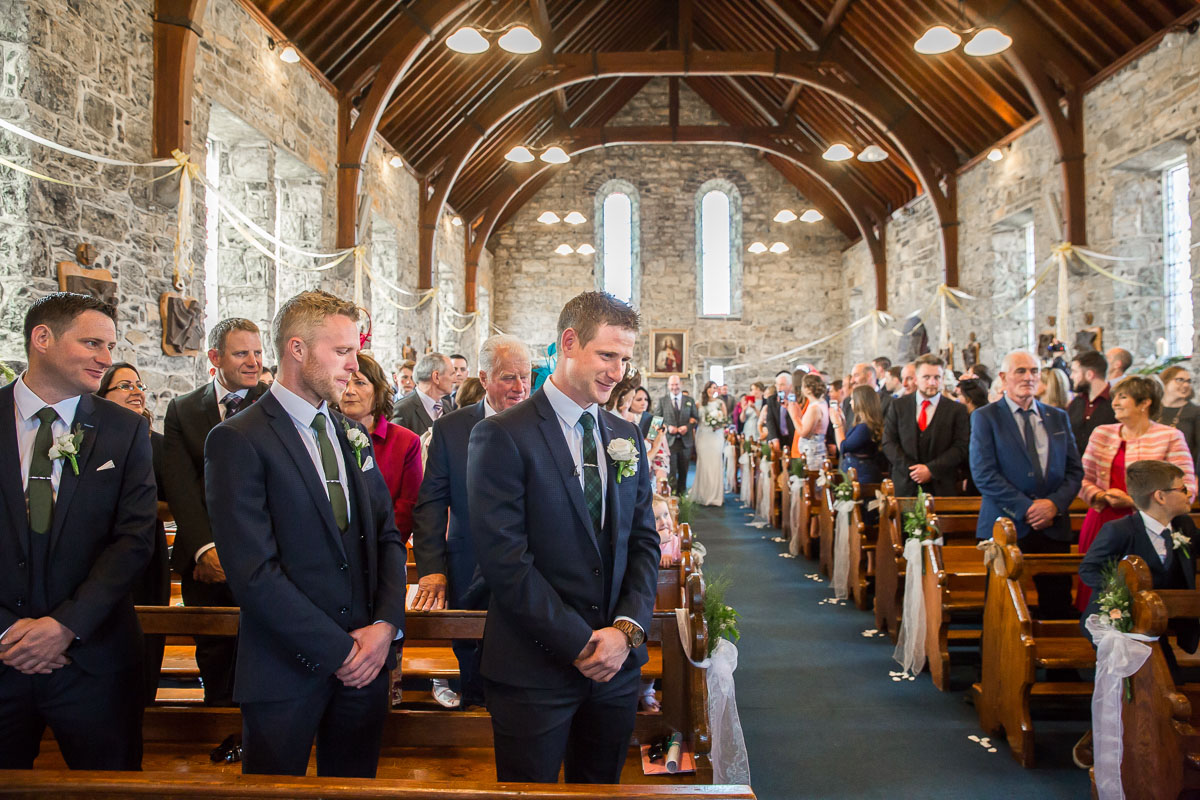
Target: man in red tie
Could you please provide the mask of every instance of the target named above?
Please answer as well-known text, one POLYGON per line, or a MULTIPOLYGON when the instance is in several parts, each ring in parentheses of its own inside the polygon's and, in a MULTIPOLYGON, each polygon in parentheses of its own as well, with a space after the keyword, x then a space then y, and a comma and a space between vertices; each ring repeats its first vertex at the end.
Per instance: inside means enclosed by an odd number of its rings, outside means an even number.
POLYGON ((919 487, 934 495, 951 496, 962 494, 962 471, 967 465, 970 430, 968 412, 964 406, 945 397, 941 394, 944 364, 940 358, 927 353, 915 361, 916 391, 898 398, 890 403, 885 413, 882 447, 891 464, 891 473, 897 496, 915 496, 919 487))

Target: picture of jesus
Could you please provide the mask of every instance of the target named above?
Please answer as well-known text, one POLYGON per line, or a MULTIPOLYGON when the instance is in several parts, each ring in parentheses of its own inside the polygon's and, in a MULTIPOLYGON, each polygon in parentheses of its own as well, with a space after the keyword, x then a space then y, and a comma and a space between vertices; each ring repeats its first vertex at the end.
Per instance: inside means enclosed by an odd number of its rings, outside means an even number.
POLYGON ((652 335, 653 365, 653 373, 658 376, 664 377, 674 374, 686 374, 686 331, 654 331, 652 335))

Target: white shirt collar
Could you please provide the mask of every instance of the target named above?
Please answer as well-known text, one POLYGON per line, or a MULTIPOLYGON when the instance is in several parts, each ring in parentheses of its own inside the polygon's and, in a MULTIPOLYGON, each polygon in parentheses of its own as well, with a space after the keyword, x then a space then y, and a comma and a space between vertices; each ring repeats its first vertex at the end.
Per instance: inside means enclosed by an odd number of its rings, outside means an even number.
POLYGON ((1164 525, 1145 512, 1138 510, 1148 534, 1161 536, 1162 532, 1170 527, 1164 525))
POLYGON ((422 403, 427 413, 431 419, 435 419, 434 408, 439 402, 434 400, 424 392, 418 388, 413 391, 415 391, 422 403))
POLYGON ((939 390, 933 397, 927 398, 918 392, 916 393, 916 404, 919 411, 924 401, 928 400, 930 403, 930 411, 935 411, 942 396, 941 392, 939 390))
POLYGON ((498 413, 498 412, 491 407, 485 396, 483 401, 484 409, 484 419, 488 418, 498 413))
MULTIPOLYGON (((14 400, 17 413, 22 422, 27 422, 42 408, 49 405, 31 390, 24 381, 22 375, 14 384, 14 400)), ((63 422, 69 426, 74 420, 80 397, 78 395, 63 400, 56 404, 51 405, 63 422)))
POLYGON ((573 400, 564 393, 555 385, 552 376, 543 385, 547 397, 558 417, 572 427, 578 423, 581 415, 585 412, 591 413, 596 420, 598 429, 599 420, 597 404, 594 403, 585 408, 581 407, 573 400))
POLYGON ((271 385, 270 390, 289 415, 296 421, 306 427, 310 427, 317 413, 324 413, 329 420, 329 411, 327 402, 322 401, 319 407, 313 407, 311 403, 288 389, 278 380, 271 385))
POLYGON ((226 388, 216 376, 214 376, 213 382, 215 393, 216 401, 219 405, 227 395, 232 394, 236 395, 244 400, 249 390, 247 389, 240 389, 235 391, 231 391, 226 388))
MULTIPOLYGON (((1006 394, 1003 397, 1015 419, 1023 409, 1006 394)), ((1041 416, 1038 403, 1035 399, 1030 408, 1030 409, 1039 420, 1041 416)))

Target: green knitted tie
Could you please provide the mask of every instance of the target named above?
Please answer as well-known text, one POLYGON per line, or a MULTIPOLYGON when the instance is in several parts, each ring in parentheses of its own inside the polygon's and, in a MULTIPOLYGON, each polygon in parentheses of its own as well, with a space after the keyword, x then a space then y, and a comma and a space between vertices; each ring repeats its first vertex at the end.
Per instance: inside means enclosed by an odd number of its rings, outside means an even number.
POLYGON ((53 463, 49 455, 53 440, 52 426, 58 415, 53 408, 46 406, 39 410, 36 415, 40 423, 34 442, 27 488, 30 526, 33 533, 44 534, 50 530, 53 517, 53 492, 52 475, 53 463))
POLYGON ((317 434, 324 477, 335 520, 339 530, 345 532, 348 526, 348 511, 346 495, 340 479, 338 464, 333 447, 326 430, 326 417, 322 412, 315 415, 311 426, 317 434))

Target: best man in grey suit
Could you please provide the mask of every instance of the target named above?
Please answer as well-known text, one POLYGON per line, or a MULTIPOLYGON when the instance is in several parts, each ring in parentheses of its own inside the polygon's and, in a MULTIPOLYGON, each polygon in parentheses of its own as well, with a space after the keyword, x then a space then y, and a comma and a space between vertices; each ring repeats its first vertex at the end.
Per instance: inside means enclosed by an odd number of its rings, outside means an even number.
POLYGON ((660 400, 659 413, 663 418, 670 455, 670 473, 669 480, 677 495, 684 496, 687 486, 687 478, 694 445, 694 431, 699 419, 694 401, 689 397, 682 394, 681 379, 678 375, 671 375, 668 380, 668 394, 660 400))

